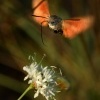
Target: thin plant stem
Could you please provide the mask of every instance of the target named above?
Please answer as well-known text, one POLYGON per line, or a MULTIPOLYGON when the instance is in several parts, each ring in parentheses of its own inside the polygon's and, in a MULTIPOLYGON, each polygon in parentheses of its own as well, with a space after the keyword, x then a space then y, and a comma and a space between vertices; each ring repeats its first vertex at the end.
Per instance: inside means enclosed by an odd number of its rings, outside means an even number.
POLYGON ((30 84, 30 85, 24 92, 17 100, 21 100, 27 92, 33 88, 34 87, 33 84, 30 84))

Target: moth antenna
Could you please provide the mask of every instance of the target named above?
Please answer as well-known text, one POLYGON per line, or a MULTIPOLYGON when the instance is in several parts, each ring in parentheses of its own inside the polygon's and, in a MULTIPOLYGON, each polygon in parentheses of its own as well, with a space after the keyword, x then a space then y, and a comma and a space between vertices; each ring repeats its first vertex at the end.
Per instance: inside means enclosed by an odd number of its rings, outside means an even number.
POLYGON ((77 18, 79 19, 73 18, 68 18, 70 19, 65 19, 63 20, 68 20, 79 21, 81 19, 77 18))
POLYGON ((46 18, 47 20, 47 17, 40 16, 34 15, 31 16, 37 17, 46 18))
MULTIPOLYGON (((41 36, 42 42, 45 46, 43 39, 42 30, 42 25, 44 22, 48 22, 49 21, 44 21, 42 22, 41 23, 41 36)), ((47 17, 40 16, 34 15, 31 16, 37 17, 46 18, 47 20, 47 17)))
POLYGON ((48 22, 49 21, 44 21, 42 22, 41 23, 41 35, 42 43, 46 46, 43 40, 42 29, 42 25, 44 22, 48 22))

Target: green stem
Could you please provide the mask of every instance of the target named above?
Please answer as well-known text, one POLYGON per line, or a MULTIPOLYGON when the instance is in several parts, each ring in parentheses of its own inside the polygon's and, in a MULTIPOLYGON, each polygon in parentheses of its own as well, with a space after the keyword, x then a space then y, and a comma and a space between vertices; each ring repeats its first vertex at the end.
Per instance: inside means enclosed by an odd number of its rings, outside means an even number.
POLYGON ((33 84, 30 84, 30 85, 24 92, 17 100, 21 100, 27 92, 33 88, 33 84))

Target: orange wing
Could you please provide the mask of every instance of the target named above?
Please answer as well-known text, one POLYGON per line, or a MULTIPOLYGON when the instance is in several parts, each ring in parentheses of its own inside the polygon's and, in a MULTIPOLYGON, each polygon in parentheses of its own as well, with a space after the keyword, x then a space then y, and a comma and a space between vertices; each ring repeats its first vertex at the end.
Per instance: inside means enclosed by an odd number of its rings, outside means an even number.
POLYGON ((63 20, 62 23, 63 35, 68 38, 74 38, 74 37, 87 29, 92 25, 93 21, 93 17, 84 17, 82 18, 78 18, 67 20, 63 20))
MULTIPOLYGON (((48 4, 47 0, 33 0, 32 3, 32 8, 34 9, 33 14, 33 15, 40 16, 47 17, 51 14, 49 14, 48 4)), ((41 23, 42 22, 46 20, 47 19, 39 17, 35 17, 33 16, 35 21, 39 23, 40 25, 41 23)), ((44 24, 42 25, 45 26, 48 24, 46 23, 44 24)))

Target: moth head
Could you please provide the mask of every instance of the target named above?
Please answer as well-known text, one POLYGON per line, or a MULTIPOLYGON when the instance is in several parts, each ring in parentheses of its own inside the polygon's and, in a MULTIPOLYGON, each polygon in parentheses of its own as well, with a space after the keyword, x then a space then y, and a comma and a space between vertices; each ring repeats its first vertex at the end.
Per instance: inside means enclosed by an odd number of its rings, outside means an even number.
POLYGON ((55 15, 51 15, 48 19, 48 23, 52 25, 56 25, 60 22, 61 22, 62 19, 59 17, 55 15))
POLYGON ((51 15, 48 19, 48 24, 50 28, 55 30, 58 29, 60 22, 61 24, 62 19, 59 17, 55 15, 51 15))

